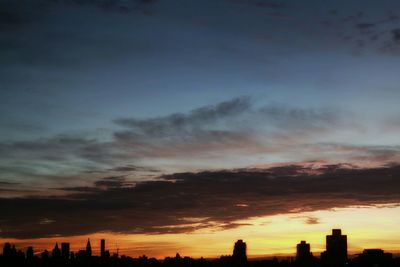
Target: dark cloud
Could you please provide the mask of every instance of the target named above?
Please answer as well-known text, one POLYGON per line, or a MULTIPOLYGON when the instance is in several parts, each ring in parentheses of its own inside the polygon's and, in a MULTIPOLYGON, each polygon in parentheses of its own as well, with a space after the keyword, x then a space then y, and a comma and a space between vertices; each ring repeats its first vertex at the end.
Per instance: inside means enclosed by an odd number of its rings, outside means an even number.
POLYGON ((146 8, 146 7, 156 3, 159 0, 130 0, 126 1, 122 0, 46 0, 49 2, 71 5, 86 6, 94 6, 99 8, 105 11, 123 13, 129 13, 135 11, 147 11, 142 9, 146 8))
POLYGON ((379 14, 372 15, 371 10, 359 11, 354 11, 351 13, 345 12, 346 10, 343 10, 344 12, 340 12, 347 15, 340 16, 338 11, 335 15, 321 21, 322 25, 324 25, 326 29, 326 34, 335 35, 340 39, 340 43, 348 46, 352 48, 354 53, 358 55, 368 51, 383 52, 385 53, 398 54, 399 50, 398 44, 396 43, 395 32, 393 31, 393 27, 397 27, 400 20, 398 16, 390 11, 379 14), (365 21, 368 17, 371 21, 365 21))
POLYGON ((17 1, 9 0, 0 0, 0 21, 4 24, 1 26, 16 26, 29 23, 32 19, 36 20, 41 19, 40 16, 47 15, 51 8, 62 6, 92 6, 100 9, 104 11, 123 13, 127 13, 143 9, 156 3, 158 0, 130 0, 126 1, 122 0, 38 0, 34 1, 24 0, 17 1))
POLYGON ((305 222, 308 224, 319 224, 320 222, 318 218, 314 217, 307 217, 305 222))
POLYGON ((83 18, 93 14, 97 18, 120 13, 132 15, 144 13, 148 14, 153 13, 153 4, 157 1, 133 0, 128 1, 114 0, 39 0, 35 1, 23 0, 19 1, 7 0, 0 0, 0 56, 2 60, 0 64, 0 78, 4 81, 0 87, 0 91, 15 87, 15 90, 23 90, 21 83, 38 90, 43 90, 42 84, 45 80, 47 84, 54 82, 50 87, 59 87, 61 79, 57 79, 53 76, 48 78, 49 73, 68 70, 73 72, 80 68, 88 70, 83 66, 94 65, 103 60, 109 65, 116 61, 123 61, 127 54, 137 50, 148 51, 151 45, 135 37, 129 36, 130 29, 115 22, 124 33, 115 34, 115 30, 110 33, 105 27, 101 25, 102 21, 86 20, 83 24, 91 25, 88 31, 80 31, 82 22, 75 21, 67 23, 56 18, 65 16, 83 18), (38 71, 46 71, 40 75, 32 75, 28 68, 33 68, 38 71), (100 31, 96 30, 102 27, 104 29, 100 31), (121 40, 115 42, 115 38, 121 40))
POLYGON ((179 151, 187 153, 196 149, 200 146, 211 151, 237 147, 242 149, 241 144, 247 144, 250 150, 254 152, 254 147, 260 148, 263 146, 255 136, 261 133, 272 141, 278 133, 289 136, 294 135, 298 138, 308 134, 313 134, 330 129, 342 122, 342 114, 336 110, 324 109, 305 109, 289 107, 282 105, 273 104, 260 107, 256 106, 249 97, 240 97, 212 106, 208 106, 196 109, 186 114, 178 113, 166 116, 145 119, 123 118, 114 121, 127 129, 114 132, 115 139, 120 143, 141 148, 143 153, 150 155, 161 153, 180 154, 179 151))
POLYGON ((101 180, 97 181, 94 183, 95 187, 103 188, 107 189, 114 188, 119 188, 126 187, 132 185, 132 183, 128 183, 123 176, 113 176, 115 177, 110 177, 104 178, 101 180))
POLYGON ((393 39, 395 42, 400 42, 400 27, 399 29, 395 29, 391 31, 393 39))
POLYGON ((0 181, 0 186, 16 185, 20 184, 19 183, 15 182, 4 181, 0 181))
POLYGON ((259 8, 272 9, 282 9, 286 7, 286 3, 285 3, 281 1, 275 1, 255 0, 229 0, 228 2, 235 4, 238 4, 251 6, 259 8))
POLYGON ((243 113, 247 113, 252 107, 251 102, 249 97, 239 97, 241 98, 236 98, 229 101, 220 103, 214 106, 207 106, 193 110, 188 114, 177 113, 166 116, 155 118, 145 119, 123 118, 114 121, 119 125, 131 128, 138 132, 138 133, 157 137, 166 136, 180 132, 192 131, 217 122, 224 119, 242 115, 243 113))
POLYGON ((360 23, 356 25, 357 28, 362 30, 371 28, 375 26, 375 24, 371 23, 360 23))
POLYGON ((146 167, 129 164, 129 165, 122 166, 118 166, 113 168, 108 169, 108 171, 121 172, 149 172, 156 173, 160 172, 160 170, 153 168, 146 167))
MULTIPOLYGON (((160 177, 158 181, 142 182, 126 186, 127 181, 119 177, 108 178, 95 183, 93 187, 74 191, 63 197, 35 198, 1 198, 0 203, 2 215, 0 236, 7 237, 27 238, 59 235, 63 236, 85 234, 101 231, 109 231, 123 233, 170 233, 187 232, 208 227, 232 228, 238 226, 237 221, 256 216, 265 216, 277 214, 319 210, 356 205, 370 205, 390 203, 399 203, 400 166, 396 165, 366 169, 347 168, 340 165, 324 166, 318 169, 292 165, 287 167, 263 169, 198 172, 200 173, 179 173, 160 177), (51 222, 44 227, 42 223, 44 219, 51 222)), ((311 219, 307 223, 317 223, 317 220, 311 219)))
MULTIPOLYGON (((36 5, 33 1, 24 1, 0 0, 0 30, 14 30, 18 29, 22 26, 24 26, 31 22, 33 18, 39 15, 40 9, 44 7, 40 4, 38 4, 42 1, 37 1, 36 5)), ((46 10, 42 9, 42 12, 46 10)))

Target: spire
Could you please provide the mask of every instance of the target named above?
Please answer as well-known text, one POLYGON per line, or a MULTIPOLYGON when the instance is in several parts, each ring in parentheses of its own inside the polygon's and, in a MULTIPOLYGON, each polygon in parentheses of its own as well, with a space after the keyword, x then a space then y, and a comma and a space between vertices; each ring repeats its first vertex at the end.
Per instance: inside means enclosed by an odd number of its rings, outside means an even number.
POLYGON ((90 241, 90 239, 88 239, 86 247, 86 254, 87 256, 91 256, 92 255, 92 251, 90 241))
POLYGON ((58 245, 57 241, 54 248, 52 251, 52 256, 53 258, 57 258, 60 257, 61 253, 61 252, 58 246, 58 245))

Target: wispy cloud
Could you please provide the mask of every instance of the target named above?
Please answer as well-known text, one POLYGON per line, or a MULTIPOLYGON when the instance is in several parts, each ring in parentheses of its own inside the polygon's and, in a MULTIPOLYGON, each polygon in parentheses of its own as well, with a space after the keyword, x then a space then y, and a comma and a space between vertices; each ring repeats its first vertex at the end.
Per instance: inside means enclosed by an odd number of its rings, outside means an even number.
MULTIPOLYGON (((398 161, 400 152, 395 146, 353 145, 338 143, 322 143, 323 137, 342 130, 355 128, 351 113, 327 108, 321 109, 292 107, 285 105, 274 104, 260 105, 249 97, 240 97, 212 105, 201 107, 185 113, 176 113, 164 116, 145 118, 128 117, 115 119, 116 128, 106 140, 102 140, 84 135, 60 135, 28 141, 0 142, 0 166, 3 171, 3 175, 23 179, 72 176, 79 177, 80 173, 93 174, 94 179, 102 175, 117 176, 129 174, 138 174, 155 176, 158 172, 166 171, 165 166, 170 166, 167 172, 173 172, 175 167, 183 162, 194 168, 202 161, 212 159, 219 162, 219 168, 224 167, 224 161, 233 157, 240 159, 265 155, 266 153, 280 157, 291 154, 291 161, 325 160, 335 162, 343 162, 370 161, 379 164, 398 161), (157 159, 157 163, 148 163, 157 159)), ((258 160, 256 164, 269 163, 258 160)), ((241 167, 246 167, 245 162, 241 167)))

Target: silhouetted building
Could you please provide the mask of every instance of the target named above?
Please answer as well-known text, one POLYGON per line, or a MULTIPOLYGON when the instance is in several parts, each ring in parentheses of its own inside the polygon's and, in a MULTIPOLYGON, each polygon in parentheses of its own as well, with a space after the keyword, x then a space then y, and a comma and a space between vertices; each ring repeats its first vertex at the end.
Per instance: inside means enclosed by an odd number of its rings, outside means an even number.
POLYGON ((326 250, 322 257, 324 261, 332 265, 337 265, 339 266, 345 264, 347 261, 348 254, 347 253, 347 236, 341 234, 341 229, 333 229, 332 231, 332 235, 327 235, 326 238, 326 250))
POLYGON ((86 255, 87 257, 91 257, 92 255, 92 251, 91 246, 90 239, 88 239, 86 247, 86 255))
POLYGON ((30 246, 27 248, 26 255, 27 260, 32 260, 34 257, 34 251, 32 246, 30 246))
POLYGON ((246 255, 247 248, 246 243, 242 240, 238 240, 235 244, 234 246, 232 258, 233 262, 235 266, 242 266, 246 265, 247 261, 247 253, 246 255))
POLYGON ((305 241, 301 241, 296 247, 296 260, 300 262, 305 262, 309 261, 312 257, 312 255, 310 249, 310 244, 305 241))
POLYGON ((105 259, 110 258, 110 254, 109 250, 106 250, 104 254, 104 258, 107 258, 105 259))
POLYGON ((23 251, 22 250, 18 250, 17 254, 16 252, 16 257, 19 261, 23 261, 25 259, 25 255, 23 251))
POLYGON ((3 257, 11 257, 12 253, 12 251, 11 244, 7 242, 7 243, 4 244, 3 251, 3 257))
POLYGON ((82 259, 86 258, 86 251, 84 250, 78 250, 80 251, 76 252, 75 257, 77 259, 82 259))
POLYGON ((54 249, 52 251, 52 258, 59 258, 61 256, 61 252, 58 246, 58 243, 56 243, 54 249))
POLYGON ((101 239, 100 244, 100 254, 101 258, 105 258, 105 239, 101 239))
POLYGON ((386 253, 381 249, 365 249, 362 254, 361 254, 356 258, 357 264, 358 262, 360 266, 388 266, 392 263, 393 255, 390 253, 386 253))
POLYGON ((70 255, 70 243, 63 242, 62 244, 61 242, 61 255, 64 259, 68 259, 70 255))
POLYGON ((41 258, 45 260, 49 258, 49 252, 46 250, 44 250, 41 254, 41 258))

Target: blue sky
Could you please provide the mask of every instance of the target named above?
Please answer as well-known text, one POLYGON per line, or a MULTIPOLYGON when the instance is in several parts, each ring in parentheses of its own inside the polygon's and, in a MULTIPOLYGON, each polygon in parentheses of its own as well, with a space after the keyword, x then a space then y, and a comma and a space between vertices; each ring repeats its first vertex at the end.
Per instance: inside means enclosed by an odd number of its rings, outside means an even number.
MULTIPOLYGON (((3 42, 1 72, 1 102, 2 142, 32 141, 60 136, 71 136, 112 142, 114 132, 121 130, 113 121, 119 118, 154 118, 176 113, 187 113, 194 109, 242 97, 249 97, 255 106, 281 106, 286 108, 323 110, 329 109, 348 120, 339 130, 326 137, 325 143, 343 143, 355 145, 397 145, 397 136, 391 131, 386 131, 385 127, 397 129, 399 108, 397 104, 399 77, 396 73, 400 64, 399 57, 400 47, 393 31, 399 27, 399 19, 393 11, 398 4, 394 1, 338 1, 332 2, 310 1, 232 1, 180 1, 113 1, 106 7, 106 1, 90 2, 61 1, 54 3, 49 1, 29 2, 3 1, 3 42)), ((278 154, 275 161, 286 159, 278 154)), ((298 161, 304 160, 300 154, 298 161)))
POLYGON ((387 0, 319 1, 266 1, 260 0, 178 1, 120 0, 104 1, 50 0, 24 1, 0 0, 0 190, 7 198, 69 194, 75 188, 90 187, 100 181, 118 181, 118 188, 146 181, 165 181, 165 175, 187 172, 265 168, 298 164, 312 169, 327 165, 367 168, 392 166, 400 160, 400 146, 398 136, 400 128, 400 75, 400 8, 400 2, 387 0))

